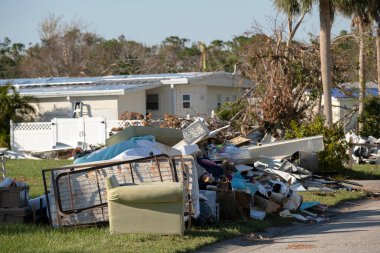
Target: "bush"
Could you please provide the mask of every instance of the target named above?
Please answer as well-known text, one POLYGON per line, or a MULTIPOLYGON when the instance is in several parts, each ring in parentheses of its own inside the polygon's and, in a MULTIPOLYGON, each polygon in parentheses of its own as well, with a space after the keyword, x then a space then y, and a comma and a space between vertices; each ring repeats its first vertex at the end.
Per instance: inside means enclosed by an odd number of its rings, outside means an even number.
POLYGON ((216 114, 218 115, 221 120, 228 121, 233 117, 240 111, 244 108, 244 106, 242 102, 238 103, 230 102, 225 102, 216 110, 216 114))
POLYGON ((364 126, 360 133, 361 136, 373 136, 377 138, 380 138, 380 97, 371 96, 366 98, 364 102, 364 106, 362 115, 360 115, 358 119, 359 121, 364 123, 364 126))
POLYGON ((321 116, 317 116, 313 121, 309 122, 304 122, 300 124, 294 121, 291 121, 290 128, 286 130, 285 137, 287 139, 307 137, 317 135, 323 135, 324 146, 324 150, 318 153, 319 158, 320 162, 320 166, 321 170, 329 171, 337 169, 343 167, 343 163, 347 161, 348 159, 346 152, 348 145, 344 138, 344 133, 343 128, 341 124, 335 124, 330 128, 324 127, 324 121, 321 116))
POLYGON ((10 138, 8 137, 10 137, 8 132, 7 129, 0 129, 0 147, 4 147, 9 148, 10 138))

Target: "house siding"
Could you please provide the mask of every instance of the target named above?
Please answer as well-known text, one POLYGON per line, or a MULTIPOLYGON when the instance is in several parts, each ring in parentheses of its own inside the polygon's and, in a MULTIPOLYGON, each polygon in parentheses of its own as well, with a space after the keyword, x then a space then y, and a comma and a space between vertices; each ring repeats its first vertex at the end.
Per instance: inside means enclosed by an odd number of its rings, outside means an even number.
POLYGON ((69 101, 66 97, 39 98, 38 113, 41 116, 37 119, 40 121, 49 121, 54 118, 69 118, 73 117, 72 102, 77 101, 83 103, 83 117, 103 117, 110 120, 113 119, 118 119, 117 110, 117 96, 97 96, 95 97, 69 97, 69 101))
POLYGON ((350 116, 345 114, 350 114, 350 110, 358 106, 358 99, 352 98, 333 98, 332 101, 333 123, 335 123, 341 120, 345 129, 343 130, 347 131, 351 129, 356 129, 358 112, 357 114, 357 112, 352 116, 350 121, 350 116))
POLYGON ((221 105, 229 100, 229 102, 233 102, 234 100, 239 98, 243 94, 242 93, 239 88, 233 87, 209 87, 211 86, 207 87, 207 109, 210 114, 212 110, 213 110, 217 109, 218 105, 219 102, 221 103, 221 105), (220 96, 220 102, 219 100, 218 102, 218 96, 220 96))
POLYGON ((176 85, 177 92, 176 93, 176 115, 184 117, 188 115, 199 116, 205 116, 208 114, 207 107, 207 86, 203 85, 191 85, 186 84, 182 85, 176 85), (190 96, 190 108, 183 108, 182 99, 182 95, 189 94, 190 96))
POLYGON ((164 114, 175 114, 173 108, 173 93, 175 90, 175 88, 171 89, 170 85, 165 85, 167 86, 163 86, 147 90, 146 89, 146 94, 158 94, 159 96, 159 109, 157 110, 147 110, 147 113, 152 113, 153 117, 157 119, 162 118, 164 114))
POLYGON ((133 91, 127 92, 127 94, 120 96, 118 96, 118 118, 120 117, 122 113, 126 111, 131 112, 137 112, 142 114, 145 115, 146 111, 146 99, 145 90, 140 90, 142 91, 133 91))

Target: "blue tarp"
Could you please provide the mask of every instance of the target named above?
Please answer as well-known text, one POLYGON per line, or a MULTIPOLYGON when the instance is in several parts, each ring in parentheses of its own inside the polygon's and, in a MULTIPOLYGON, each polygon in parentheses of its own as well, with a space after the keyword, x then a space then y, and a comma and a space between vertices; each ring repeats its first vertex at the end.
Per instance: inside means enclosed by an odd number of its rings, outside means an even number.
POLYGON ((236 190, 249 191, 251 195, 254 195, 256 193, 257 189, 256 185, 252 183, 247 182, 240 173, 241 172, 238 172, 234 174, 231 181, 231 185, 234 190, 236 190))
MULTIPOLYGON (((345 98, 349 97, 358 98, 359 96, 359 89, 357 88, 346 88, 346 90, 351 96, 348 95, 344 93, 339 89, 338 88, 334 88, 330 91, 332 92, 332 97, 339 98, 345 98)), ((367 97, 369 95, 377 96, 378 92, 378 89, 376 88, 366 88, 366 93, 367 97)))
POLYGON ((320 205, 320 202, 303 202, 299 208, 301 210, 305 210, 310 208, 316 206, 320 205))
POLYGON ((73 163, 76 164, 91 162, 106 160, 112 159, 113 158, 125 151, 133 148, 137 148, 138 146, 137 141, 142 140, 146 140, 150 141, 154 143, 156 138, 152 135, 147 135, 145 136, 134 137, 126 141, 121 142, 111 146, 100 149, 91 153, 75 159, 73 163))

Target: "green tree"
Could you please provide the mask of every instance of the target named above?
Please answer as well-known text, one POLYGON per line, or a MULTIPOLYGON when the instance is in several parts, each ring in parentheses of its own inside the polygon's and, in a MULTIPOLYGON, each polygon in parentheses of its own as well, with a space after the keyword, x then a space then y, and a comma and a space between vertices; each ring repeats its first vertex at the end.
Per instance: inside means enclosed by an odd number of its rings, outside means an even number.
POLYGON ((364 104, 364 108, 363 112, 360 116, 359 118, 359 122, 365 122, 364 126, 360 133, 363 136, 373 136, 377 138, 380 138, 380 97, 370 96, 365 99, 364 104))
POLYGON ((323 91, 324 103, 324 114, 326 119, 325 123, 328 127, 332 127, 332 110, 331 99, 332 77, 331 58, 332 60, 331 47, 331 30, 335 9, 332 0, 306 0, 302 1, 294 0, 276 0, 275 2, 277 7, 282 11, 289 16, 299 15, 300 11, 310 9, 313 2, 319 2, 320 30, 320 53, 321 71, 323 91))
POLYGON ((371 0, 370 3, 369 14, 371 18, 376 24, 376 52, 377 58, 376 56, 377 68, 377 74, 378 94, 379 98, 380 96, 380 1, 378 0, 371 0))
POLYGON ((33 120, 36 112, 36 108, 30 103, 38 103, 37 99, 31 96, 21 96, 17 90, 15 86, 13 86, 9 83, 0 86, 0 136, 0 146, 9 146, 10 120, 16 122, 33 120))
MULTIPOLYGON (((340 2, 339 9, 340 11, 347 16, 352 17, 352 23, 354 27, 358 29, 359 45, 359 55, 358 59, 359 65, 359 74, 358 72, 359 80, 359 86, 360 90, 359 97, 359 115, 363 114, 364 106, 364 101, 366 89, 366 79, 365 74, 366 70, 365 59, 365 44, 366 32, 368 32, 368 27, 370 23, 369 10, 370 4, 370 0, 346 0, 340 2)), ((365 122, 359 122, 359 132, 363 129, 364 125, 362 124, 365 122)))
POLYGON ((23 54, 25 46, 23 44, 19 43, 12 43, 10 39, 6 37, 6 39, 5 37, 1 43, 0 41, 0 78, 13 78, 18 77, 19 73, 19 64, 23 57, 23 54))
POLYGON ((288 48, 289 47, 294 37, 296 32, 300 26, 306 14, 310 12, 311 8, 311 1, 307 0, 306 1, 296 0, 274 0, 274 4, 278 10, 283 12, 286 14, 288 23, 288 36, 286 44, 288 48), (297 21, 293 20, 298 17, 297 21))

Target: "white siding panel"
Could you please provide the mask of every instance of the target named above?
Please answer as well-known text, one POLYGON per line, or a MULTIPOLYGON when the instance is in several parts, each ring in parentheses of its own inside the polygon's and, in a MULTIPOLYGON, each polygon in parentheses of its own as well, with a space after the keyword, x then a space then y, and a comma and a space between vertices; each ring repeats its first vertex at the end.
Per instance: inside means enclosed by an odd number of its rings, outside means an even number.
POLYGON ((67 98, 43 98, 39 99, 39 107, 40 121, 49 121, 54 118, 65 118, 73 116, 72 107, 72 102, 78 101, 83 103, 83 117, 101 117, 106 118, 111 120, 118 119, 117 108, 117 96, 94 96, 92 97, 69 97, 69 101, 67 98))
POLYGON ((164 114, 175 114, 174 110, 173 109, 173 92, 175 92, 176 87, 172 88, 171 89, 170 85, 165 85, 167 86, 163 86, 156 88, 147 90, 145 94, 159 94, 159 109, 157 110, 152 110, 150 111, 155 119, 159 119, 163 117, 164 114))
POLYGON ((207 109, 208 113, 211 113, 211 111, 216 109, 218 104, 218 95, 220 95, 221 100, 221 104, 227 102, 227 97, 231 103, 235 97, 238 99, 241 97, 242 93, 239 88, 230 87, 232 88, 224 87, 208 87, 207 90, 207 109))
POLYGON ((123 96, 119 96, 118 101, 118 116, 119 118, 121 114, 126 111, 131 112, 137 112, 143 114, 144 116, 146 112, 145 107, 146 109, 146 99, 145 90, 140 90, 142 91, 137 91, 129 92, 123 96))
POLYGON ((203 85, 177 85, 176 108, 176 114, 186 118, 186 115, 200 116, 204 116, 208 115, 207 106, 207 87, 203 85), (190 108, 183 108, 182 101, 182 94, 190 94, 191 98, 190 108))

